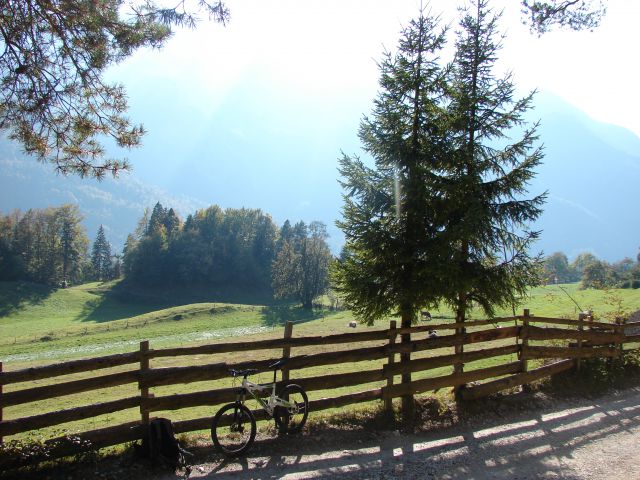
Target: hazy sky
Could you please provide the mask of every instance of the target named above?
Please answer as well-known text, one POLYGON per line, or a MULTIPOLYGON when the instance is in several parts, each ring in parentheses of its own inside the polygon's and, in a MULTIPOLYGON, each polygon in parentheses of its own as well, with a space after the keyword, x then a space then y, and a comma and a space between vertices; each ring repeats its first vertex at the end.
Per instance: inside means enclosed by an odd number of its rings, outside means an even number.
MULTIPOLYGON (((384 50, 395 50, 401 27, 418 13, 421 2, 416 0, 227 0, 232 19, 226 27, 205 21, 194 31, 178 31, 161 51, 142 50, 109 72, 110 78, 125 83, 130 97, 131 117, 149 129, 142 148, 128 152, 136 177, 176 193, 192 195, 207 204, 216 203, 224 207, 258 207, 274 215, 276 221, 320 219, 332 225, 342 204, 336 169, 341 150, 349 154, 358 152, 357 128, 362 115, 369 113, 378 87, 377 61, 384 50)), ((595 32, 554 31, 538 39, 522 23, 519 0, 495 0, 491 6, 505 12, 501 25, 506 35, 499 68, 512 71, 521 94, 535 88, 559 96, 596 119, 623 126, 640 135, 640 94, 636 91, 639 80, 636 47, 640 42, 636 21, 640 16, 640 0, 609 0, 607 17, 595 32)), ((442 15, 442 23, 456 29, 460 1, 433 0, 427 8, 442 15)))
MULTIPOLYGON (((286 92, 292 96, 337 96, 345 100, 354 96, 372 98, 377 86, 377 69, 375 63, 384 48, 394 50, 401 26, 417 13, 422 2, 415 0, 317 0, 227 0, 232 17, 227 27, 203 21, 196 31, 179 31, 161 51, 141 52, 114 70, 114 76, 129 83, 139 81, 173 82, 181 86, 182 97, 175 100, 189 102, 192 107, 210 115, 236 85, 247 81, 260 86, 264 92, 286 92)), ((501 61, 504 67, 516 73, 517 86, 552 91, 598 119, 626 126, 640 135, 639 95, 635 94, 639 73, 636 50, 640 37, 636 22, 640 15, 640 2, 633 0, 607 0, 608 12, 601 27, 593 32, 554 31, 539 38, 531 34, 521 22, 519 0, 496 0, 492 4, 496 10, 504 9, 503 28, 507 35, 501 61)), ((443 23, 456 28, 457 7, 465 2, 452 0, 434 0, 423 3, 433 12, 442 14, 443 23)))

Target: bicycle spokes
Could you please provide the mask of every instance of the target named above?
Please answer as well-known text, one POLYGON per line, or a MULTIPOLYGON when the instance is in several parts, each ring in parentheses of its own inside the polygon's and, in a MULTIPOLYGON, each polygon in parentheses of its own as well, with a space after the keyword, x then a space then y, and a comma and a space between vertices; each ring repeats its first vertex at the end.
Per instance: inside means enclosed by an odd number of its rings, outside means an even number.
POLYGON ((274 418, 282 431, 288 433, 296 433, 300 431, 306 422, 308 411, 308 401, 306 393, 300 386, 291 384, 286 386, 283 390, 280 396, 288 403, 284 406, 278 406, 274 411, 274 418))
POLYGON ((252 414, 244 405, 233 403, 225 406, 217 413, 213 421, 212 428, 212 439, 215 445, 226 455, 236 455, 244 452, 251 444, 255 438, 256 430, 255 420, 252 414))

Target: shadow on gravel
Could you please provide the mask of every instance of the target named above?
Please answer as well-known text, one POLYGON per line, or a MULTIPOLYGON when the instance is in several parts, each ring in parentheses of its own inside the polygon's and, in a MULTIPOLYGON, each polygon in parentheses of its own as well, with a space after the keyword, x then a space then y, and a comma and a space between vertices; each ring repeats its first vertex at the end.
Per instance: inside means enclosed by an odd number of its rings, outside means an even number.
MULTIPOLYGON (((236 460, 212 461, 193 471, 191 478, 223 479, 276 478, 310 478, 497 479, 520 479, 557 478, 576 480, 582 478, 576 472, 573 458, 576 450, 597 440, 625 431, 637 433, 640 428, 639 390, 632 390, 620 398, 610 397, 602 399, 604 404, 579 402, 534 411, 510 412, 506 419, 498 412, 491 412, 481 418, 475 417, 458 425, 434 431, 406 436, 391 432, 370 433, 361 431, 330 431, 294 439, 282 438, 257 442, 249 457, 236 460)), ((599 458, 590 458, 588 462, 597 463, 599 458)))
POLYGON ((73 464, 29 472, 0 472, 0 478, 15 480, 76 480, 94 478, 102 480, 172 480, 191 478, 210 480, 285 479, 370 479, 523 480, 552 479, 579 480, 587 478, 637 478, 634 468, 640 429, 640 386, 593 400, 558 401, 540 394, 515 394, 506 399, 473 402, 472 414, 462 411, 462 420, 453 425, 409 435, 392 432, 343 427, 322 427, 310 434, 294 437, 276 437, 256 441, 247 457, 231 460, 222 459, 207 441, 199 448, 189 448, 195 455, 191 475, 168 473, 124 454, 92 463, 73 464))

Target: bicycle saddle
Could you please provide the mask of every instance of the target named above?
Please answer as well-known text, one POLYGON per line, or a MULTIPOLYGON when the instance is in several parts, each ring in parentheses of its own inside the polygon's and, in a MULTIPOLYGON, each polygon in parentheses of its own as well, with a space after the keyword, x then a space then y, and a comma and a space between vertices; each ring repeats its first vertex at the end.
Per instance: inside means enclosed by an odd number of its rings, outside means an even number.
POLYGON ((269 369, 271 369, 275 370, 279 369, 283 366, 288 362, 288 359, 284 358, 282 359, 281 359, 268 366, 269 369))
POLYGON ((256 369, 249 369, 241 370, 229 369, 231 376, 236 377, 241 376, 245 377, 251 374, 257 373, 259 371, 256 369))

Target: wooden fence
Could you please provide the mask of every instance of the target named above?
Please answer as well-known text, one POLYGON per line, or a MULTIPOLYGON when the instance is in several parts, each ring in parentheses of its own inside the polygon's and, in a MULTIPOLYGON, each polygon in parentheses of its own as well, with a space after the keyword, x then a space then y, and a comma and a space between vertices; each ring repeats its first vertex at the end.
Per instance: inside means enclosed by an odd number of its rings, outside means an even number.
MULTIPOLYGON (((139 410, 139 418, 126 423, 79 433, 71 441, 65 436, 48 439, 50 457, 62 456, 76 451, 78 443, 100 448, 141 438, 144 426, 153 414, 200 406, 211 406, 210 415, 173 422, 177 433, 208 429, 216 406, 234 399, 234 389, 230 387, 205 389, 186 393, 154 394, 159 388, 227 378, 229 368, 262 368, 282 357, 290 358, 282 374, 285 382, 290 378, 310 393, 310 412, 370 401, 384 401, 386 408, 392 408, 392 398, 426 392, 448 387, 458 387, 461 398, 469 400, 538 380, 579 365, 581 358, 618 356, 624 343, 640 341, 640 335, 624 336, 625 325, 596 322, 582 315, 578 320, 535 317, 526 310, 522 316, 455 323, 421 325, 409 328, 397 328, 394 320, 389 329, 306 337, 294 337, 292 323, 287 324, 283 338, 174 348, 152 349, 146 341, 141 343, 138 351, 10 371, 0 365, 0 440, 17 434, 135 408, 139 410), (11 407, 69 395, 126 385, 137 384, 137 394, 103 402, 79 406, 18 418, 9 415, 11 407), (269 351, 264 359, 230 363, 220 361, 181 366, 162 367, 154 366, 154 361, 170 357, 199 357, 232 352, 234 359, 259 350, 269 351), (374 383, 364 390, 327 397, 313 393, 346 387, 358 387, 374 383), (331 374, 331 366, 353 364, 356 371, 331 374), (433 370, 462 365, 450 374, 431 376, 433 370), (410 383, 396 383, 398 375, 409 372, 416 375, 410 383), (325 367, 325 372, 304 377, 305 368, 325 367), (65 380, 66 375, 82 373, 90 374, 89 378, 65 380), (57 383, 41 386, 32 386, 36 381, 55 378, 57 383), (397 362, 399 353, 411 353, 410 362, 397 362), (409 342, 397 341, 406 333, 412 334, 409 342), (297 353, 309 347, 317 347, 310 353, 297 353), (428 333, 436 329, 439 335, 433 339, 428 333), (483 361, 481 368, 473 368, 476 361, 483 361), (16 389, 16 384, 26 384, 26 388, 16 389), (542 366, 540 360, 553 361, 542 366)), ((263 412, 257 411, 256 416, 264 419, 263 412)))

